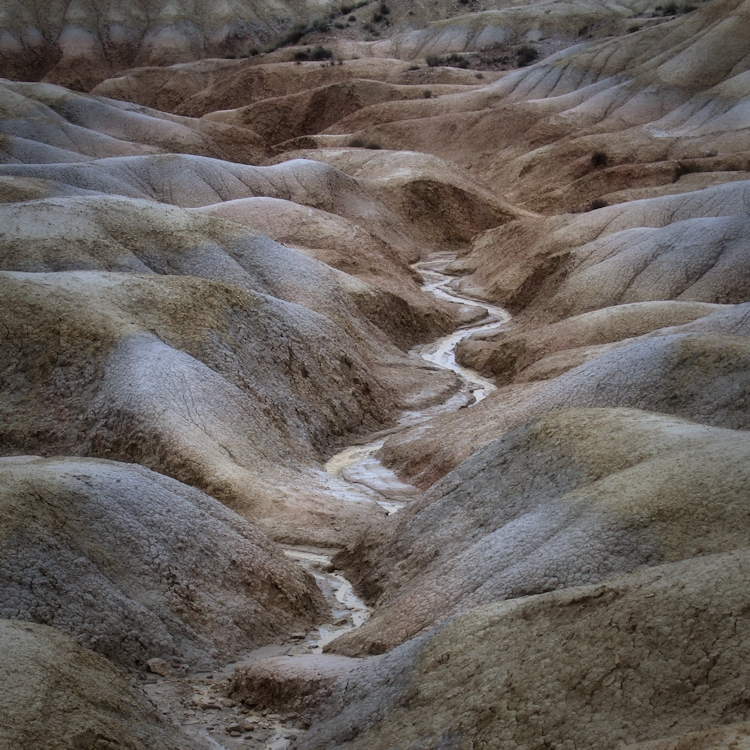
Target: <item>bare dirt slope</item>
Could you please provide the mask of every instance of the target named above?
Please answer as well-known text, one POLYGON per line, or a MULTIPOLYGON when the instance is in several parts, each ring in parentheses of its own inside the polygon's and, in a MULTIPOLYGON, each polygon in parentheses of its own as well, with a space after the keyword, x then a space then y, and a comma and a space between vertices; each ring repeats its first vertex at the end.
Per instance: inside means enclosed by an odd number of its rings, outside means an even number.
POLYGON ((338 654, 380 653, 458 612, 477 604, 594 582, 653 564, 742 547, 747 534, 740 521, 746 516, 750 477, 744 469, 747 461, 744 431, 722 430, 642 412, 623 409, 564 410, 526 423, 474 454, 429 491, 422 501, 409 507, 380 542, 353 550, 349 560, 369 594, 377 594, 375 615, 358 630, 332 644, 338 654))
MULTIPOLYGON (((541 748, 552 743, 604 748, 705 730, 713 726, 745 721, 747 710, 743 696, 746 677, 733 656, 747 650, 746 585, 748 557, 746 549, 652 568, 604 583, 486 605, 461 614, 427 636, 411 641, 387 655, 366 660, 358 672, 343 675, 324 720, 298 744, 304 748, 418 748, 426 743, 435 747, 541 748)), ((664 741, 655 747, 693 747, 664 741)), ((713 734, 732 738, 731 726, 713 734)))
POLYGON ((205 667, 278 638, 280 633, 306 629, 325 616, 327 606, 312 578, 284 557, 270 540, 215 500, 197 490, 136 465, 88 459, 43 459, 25 456, 0 460, 2 539, 0 551, 0 616, 51 625, 123 667, 141 667, 152 658, 205 667))
MULTIPOLYGON (((750 0, 711 0, 692 6, 499 0, 368 3, 356 9, 329 2, 53 6, 25 2, 0 4, 0 66, 13 80, 0 81, 0 510, 0 616, 50 624, 133 671, 157 655, 182 669, 166 692, 156 683, 152 695, 189 731, 211 730, 218 745, 317 748, 711 747, 745 742, 750 714, 745 696, 750 313, 748 226, 750 59, 750 0), (456 359, 492 379, 475 405, 458 377, 409 351, 485 314, 424 292, 418 270, 435 251, 451 253, 449 292, 507 307, 511 322, 462 340, 456 359), (372 619, 322 650, 309 638, 328 608, 309 578, 276 543, 296 545, 333 605, 334 628, 350 626, 344 600, 366 612, 316 547, 374 608, 372 619), (345 445, 366 458, 337 475, 327 460, 345 445), (244 665, 224 682, 193 671, 241 658, 244 665), (372 487, 385 487, 404 510, 389 516, 372 487), (245 722, 253 711, 264 724, 255 741, 245 722)), ((188 747, 101 658, 40 627, 8 625, 18 660, 0 666, 11 747, 42 747, 52 731, 61 746, 188 747)))
POLYGON ((203 750, 205 745, 190 740, 157 712, 140 688, 134 687, 129 678, 111 665, 106 659, 83 648, 54 628, 29 623, 1 620, 0 630, 3 658, 0 664, 0 680, 3 686, 1 698, 0 741, 4 747, 77 750, 83 746, 103 746, 133 750, 203 750))

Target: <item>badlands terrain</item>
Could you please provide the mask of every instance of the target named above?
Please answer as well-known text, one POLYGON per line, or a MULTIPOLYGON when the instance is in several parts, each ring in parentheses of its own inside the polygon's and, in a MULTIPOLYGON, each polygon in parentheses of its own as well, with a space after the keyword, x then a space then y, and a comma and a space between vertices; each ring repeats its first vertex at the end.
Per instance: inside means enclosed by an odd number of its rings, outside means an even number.
POLYGON ((474 750, 750 748, 750 13, 750 0, 694 0, 694 5, 642 0, 448 0, 339 3, 331 0, 62 1, 0 0, 0 747, 9 750, 236 750, 474 750))

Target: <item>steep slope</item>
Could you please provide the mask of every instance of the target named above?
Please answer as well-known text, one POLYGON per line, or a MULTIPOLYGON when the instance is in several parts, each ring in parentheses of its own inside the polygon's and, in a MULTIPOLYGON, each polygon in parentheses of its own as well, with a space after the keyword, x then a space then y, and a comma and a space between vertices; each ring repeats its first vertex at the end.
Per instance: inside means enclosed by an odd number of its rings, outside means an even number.
MULTIPOLYGON (((748 552, 744 550, 689 560, 634 573, 605 583, 487 605, 461 614, 427 636, 411 641, 389 654, 364 661, 358 671, 344 675, 333 689, 325 719, 298 743, 305 750, 339 747, 371 749, 437 747, 540 748, 567 743, 596 750, 716 728, 714 736, 731 735, 732 725, 748 720, 748 706, 743 696, 746 679, 741 662, 748 650, 747 588, 748 552)), ((674 747, 665 741, 656 747, 674 747)))
POLYGON ((595 309, 626 303, 656 300, 674 300, 725 303, 743 302, 748 299, 745 230, 750 182, 743 180, 696 191, 632 201, 582 214, 526 219, 484 233, 475 238, 470 251, 451 268, 467 275, 455 285, 468 294, 482 294, 533 320, 549 321, 595 309))
POLYGON ((200 488, 232 506, 278 538, 329 543, 339 535, 332 527, 339 512, 351 522, 344 535, 378 513, 371 502, 347 503, 347 490, 330 493, 331 479, 314 466, 337 434, 381 422, 388 406, 387 390, 369 373, 354 344, 323 315, 236 286, 187 276, 164 276, 77 271, 64 273, 2 272, 5 337, 3 341, 3 452, 85 455, 137 462, 200 488), (29 315, 36 321, 35 329, 28 330, 29 315), (297 494, 302 486, 310 488, 306 495, 297 494), (41 405, 56 404, 52 411, 41 405))
POLYGON ((749 149, 743 113, 747 97, 747 4, 745 0, 719 0, 660 25, 623 36, 573 47, 534 65, 510 73, 477 92, 440 97, 435 100, 383 104, 368 108, 369 123, 364 117, 357 122, 357 136, 392 150, 404 149, 432 153, 466 167, 511 202, 533 210, 550 211, 578 208, 624 189, 672 184, 679 173, 680 161, 699 160, 697 168, 706 171, 744 170, 749 149))
POLYGON ((118 664, 132 668, 156 657, 205 667, 298 629, 312 626, 328 609, 314 581, 252 526, 203 493, 138 466, 90 459, 46 459, 19 457, 0 460, 0 516, 3 520, 0 547, 0 617, 49 624, 118 664))
POLYGON ((358 630, 332 644, 337 653, 380 653, 457 612, 478 604, 595 582, 648 565, 743 547, 750 477, 746 469, 750 444, 747 433, 706 427, 636 410, 565 410, 527 422, 478 451, 433 487, 421 501, 409 507, 378 543, 366 543, 339 558, 341 564, 352 565, 363 589, 378 596, 374 617, 358 630))
POLYGON ((384 462, 423 487, 429 486, 482 446, 530 418, 563 409, 598 407, 629 407, 675 415, 702 423, 734 429, 747 429, 747 393, 749 385, 747 363, 749 322, 747 305, 739 305, 676 328, 659 330, 645 336, 593 351, 583 364, 569 363, 572 368, 553 378, 539 382, 519 382, 499 389, 471 410, 443 416, 389 438, 379 455, 384 462), (451 442, 441 439, 444 434, 451 434, 451 442))
POLYGON ((132 104, 77 94, 59 86, 4 81, 0 86, 0 131, 3 135, 0 151, 0 160, 4 163, 46 163, 87 161, 97 158, 171 152, 196 154, 255 164, 269 153, 263 138, 250 130, 214 122, 179 117, 132 104))
POLYGON ((28 750, 32 748, 74 750, 84 747, 106 747, 126 750, 201 750, 205 745, 190 740, 159 715, 146 696, 104 658, 79 646, 69 637, 50 627, 2 620, 0 624, 0 641, 3 657, 0 663, 0 681, 4 688, 0 697, 0 742, 3 746, 28 750))

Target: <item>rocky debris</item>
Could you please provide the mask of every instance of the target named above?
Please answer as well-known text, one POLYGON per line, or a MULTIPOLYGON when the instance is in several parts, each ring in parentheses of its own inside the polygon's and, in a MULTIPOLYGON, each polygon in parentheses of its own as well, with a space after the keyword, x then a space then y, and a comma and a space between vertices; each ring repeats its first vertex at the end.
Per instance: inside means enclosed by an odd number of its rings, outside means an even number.
MULTIPOLYGON (((736 722, 747 722, 749 709, 744 698, 746 679, 741 660, 750 646, 747 612, 749 551, 742 549, 732 553, 702 557, 640 571, 603 583, 486 605, 457 616, 428 635, 410 642, 386 655, 365 660, 361 669, 342 678, 320 721, 297 743, 300 748, 311 750, 342 746, 372 750, 434 746, 457 747, 469 742, 478 747, 508 748, 571 744, 596 750, 693 732, 729 738, 736 722), (380 681, 386 664, 391 678, 387 691, 380 681)), ((663 742, 655 747, 693 747, 663 742)))
POLYGON ((247 522, 202 492, 136 465, 89 459, 0 458, 0 617, 34 621, 53 626, 115 662, 131 669, 143 664, 152 673, 165 677, 173 674, 170 665, 176 655, 193 666, 208 665, 277 639, 282 633, 313 626, 324 618, 328 608, 311 576, 289 561, 274 544, 247 522))
POLYGON ((0 683, 3 687, 0 697, 0 745, 9 748, 50 750, 54 749, 69 750, 96 746, 134 750, 205 750, 208 746, 202 742, 189 739, 163 718, 139 688, 101 656, 79 646, 69 637, 52 628, 35 624, 2 620, 0 624, 0 641, 3 657, 0 661, 0 683))
POLYGON ((152 673, 157 674, 163 677, 168 677, 172 674, 171 669, 164 659, 154 658, 147 660, 146 665, 147 669, 152 673))
POLYGON ((557 411, 519 426, 477 452, 437 483, 420 501, 406 508, 379 540, 368 538, 336 558, 366 593, 377 598, 373 616, 362 627, 330 644, 329 650, 348 655, 381 653, 470 606, 596 582, 659 563, 735 549, 745 545, 750 474, 747 469, 750 443, 745 432, 713 428, 650 413, 621 409, 557 411))

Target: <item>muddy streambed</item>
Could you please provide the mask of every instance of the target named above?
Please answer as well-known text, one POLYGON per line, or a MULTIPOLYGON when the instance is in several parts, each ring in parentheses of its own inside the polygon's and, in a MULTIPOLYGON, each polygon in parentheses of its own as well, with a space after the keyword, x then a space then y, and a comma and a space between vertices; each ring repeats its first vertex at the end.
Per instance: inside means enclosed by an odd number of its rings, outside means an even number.
MULTIPOLYGON (((162 713, 172 718, 187 735, 201 741, 214 750, 235 750, 239 748, 258 750, 286 750, 306 728, 297 725, 294 717, 282 717, 267 711, 255 711, 226 697, 226 687, 236 668, 264 658, 322 653, 325 645, 366 621, 370 614, 368 606, 355 594, 350 582, 330 568, 332 551, 289 547, 284 553, 312 574, 331 607, 331 621, 308 633, 295 633, 287 643, 270 645, 249 653, 239 660, 213 672, 189 673, 184 669, 171 669, 164 675, 154 675, 147 680, 146 691, 162 713)), ((509 315, 501 308, 459 296, 449 288, 452 277, 445 274, 443 269, 456 257, 449 253, 439 253, 415 265, 424 279, 424 289, 439 298, 487 311, 479 322, 462 327, 432 343, 414 350, 413 354, 439 367, 454 370, 462 381, 462 388, 444 403, 419 411, 403 413, 396 426, 382 433, 367 443, 350 446, 332 457, 325 465, 327 471, 352 483, 367 488, 377 502, 391 514, 396 512, 418 494, 414 487, 401 481, 395 474, 380 463, 376 455, 390 435, 443 414, 478 403, 496 388, 494 384, 474 371, 459 365, 455 359, 455 349, 459 342, 471 334, 495 330, 509 321, 509 315)))
POLYGON ((457 295, 449 286, 454 277, 445 274, 444 269, 456 256, 452 253, 440 253, 414 265, 424 279, 423 289, 442 299, 469 307, 479 308, 486 311, 486 316, 477 323, 464 326, 450 334, 414 350, 414 354, 439 367, 452 370, 461 378, 463 386, 459 392, 443 403, 420 412, 404 412, 395 427, 364 444, 351 446, 334 455, 325 465, 327 471, 352 483, 366 487, 375 492, 376 501, 390 513, 398 512, 416 493, 415 487, 402 482, 393 472, 382 465, 376 456, 390 435, 438 416, 479 402, 497 387, 478 373, 455 362, 455 350, 460 341, 474 334, 494 331, 509 321, 510 315, 502 308, 457 295))

